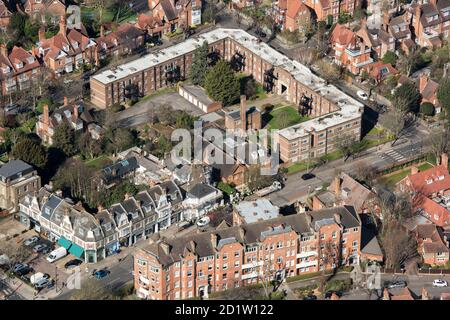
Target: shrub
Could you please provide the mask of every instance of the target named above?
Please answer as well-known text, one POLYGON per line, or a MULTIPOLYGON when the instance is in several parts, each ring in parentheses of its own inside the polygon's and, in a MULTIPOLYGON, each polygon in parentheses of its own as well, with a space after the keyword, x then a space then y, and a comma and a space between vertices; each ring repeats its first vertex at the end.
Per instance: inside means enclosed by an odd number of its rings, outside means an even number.
POLYGON ((425 102, 421 104, 420 109, 420 113, 427 116, 434 116, 435 112, 435 108, 433 104, 428 102, 425 102))

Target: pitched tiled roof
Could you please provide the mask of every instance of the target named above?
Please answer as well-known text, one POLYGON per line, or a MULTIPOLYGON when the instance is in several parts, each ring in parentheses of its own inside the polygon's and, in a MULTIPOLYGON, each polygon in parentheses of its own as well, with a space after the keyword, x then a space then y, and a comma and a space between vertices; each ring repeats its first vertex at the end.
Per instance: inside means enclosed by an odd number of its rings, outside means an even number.
POLYGON ((419 172, 415 174, 410 175, 405 179, 409 179, 411 186, 413 190, 427 196, 442 190, 450 189, 450 175, 447 168, 444 166, 435 166, 435 167, 419 172))

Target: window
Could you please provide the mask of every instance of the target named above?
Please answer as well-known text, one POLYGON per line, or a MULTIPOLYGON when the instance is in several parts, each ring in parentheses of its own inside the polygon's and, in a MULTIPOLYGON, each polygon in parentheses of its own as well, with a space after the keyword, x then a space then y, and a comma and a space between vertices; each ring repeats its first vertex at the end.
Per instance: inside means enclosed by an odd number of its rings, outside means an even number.
POLYGON ((283 260, 282 257, 278 257, 277 259, 277 263, 280 264, 284 261, 283 260))
POLYGON ((225 253, 224 255, 223 253, 223 260, 227 260, 228 256, 229 255, 225 253))
POLYGON ((333 239, 336 239, 337 233, 336 235, 336 231, 333 231, 332 236, 333 239))
POLYGON ((358 242, 357 241, 353 241, 352 244, 353 247, 357 247, 358 246, 358 242))
POLYGON ((234 264, 235 267, 239 267, 240 263, 239 261, 235 261, 234 264))
POLYGON ((192 280, 188 281, 188 288, 191 288, 192 286, 192 281, 190 281, 192 280))
POLYGON ((222 268, 223 270, 227 270, 228 266, 226 263, 224 264, 223 264, 222 268))
POLYGON ((235 251, 234 255, 235 257, 239 257, 240 256, 240 252, 239 251, 235 251))
POLYGON ((187 273, 187 277, 191 277, 192 275, 192 270, 188 270, 187 273))
POLYGON ((324 240, 325 238, 325 234, 321 234, 320 237, 321 240, 324 240))
POLYGON ((283 248, 283 244, 280 240, 277 244, 277 249, 279 249, 283 248))
POLYGON ((227 273, 223 273, 222 275, 222 279, 225 280, 227 279, 227 273))
POLYGON ((137 258, 139 259, 137 259, 137 264, 142 266, 146 266, 147 265, 147 261, 142 259, 137 258))

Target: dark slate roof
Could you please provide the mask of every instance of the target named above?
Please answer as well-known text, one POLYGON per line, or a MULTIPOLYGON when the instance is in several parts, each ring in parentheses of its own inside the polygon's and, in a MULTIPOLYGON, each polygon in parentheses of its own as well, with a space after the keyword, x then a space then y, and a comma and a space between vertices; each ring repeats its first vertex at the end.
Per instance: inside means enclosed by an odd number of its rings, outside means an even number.
POLYGON ((176 261, 180 260, 187 250, 201 257, 214 255, 216 251, 211 240, 212 237, 217 236, 217 245, 222 245, 228 243, 237 242, 243 245, 250 245, 258 243, 266 236, 271 234, 295 231, 298 234, 307 234, 309 235, 313 233, 311 226, 316 221, 334 218, 335 214, 339 215, 341 222, 344 228, 350 228, 362 225, 357 217, 355 212, 351 207, 345 206, 286 216, 282 216, 272 219, 239 226, 221 228, 217 228, 213 231, 194 234, 189 234, 178 238, 176 237, 166 238, 158 242, 143 242, 137 245, 142 249, 157 257, 161 264, 167 266, 176 261), (169 248, 168 253, 163 249, 166 244, 169 248), (312 224, 309 223, 308 216, 311 217, 312 224))
POLYGON ((161 0, 160 2, 166 16, 169 21, 172 20, 176 19, 177 17, 176 13, 170 1, 168 0, 161 0))
POLYGON ((102 173, 104 178, 107 182, 112 181, 136 170, 139 166, 137 159, 134 157, 130 157, 130 158, 122 160, 119 161, 102 169, 102 173))
POLYGON ((19 177, 19 174, 26 174, 34 170, 32 166, 28 164, 21 160, 10 160, 9 162, 0 167, 0 178, 4 181, 8 179, 13 180, 19 177))
POLYGON ((196 184, 193 188, 190 189, 188 193, 188 197, 195 198, 200 198, 216 192, 218 190, 213 187, 207 184, 202 183, 198 183, 200 184, 196 184))

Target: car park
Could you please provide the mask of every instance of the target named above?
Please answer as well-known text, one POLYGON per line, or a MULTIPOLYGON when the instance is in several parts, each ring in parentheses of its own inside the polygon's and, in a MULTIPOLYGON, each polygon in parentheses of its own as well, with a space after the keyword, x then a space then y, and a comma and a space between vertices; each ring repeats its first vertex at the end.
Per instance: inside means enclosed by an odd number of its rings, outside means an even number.
POLYGON ((107 276, 110 272, 108 270, 102 269, 103 270, 99 270, 94 273, 95 278, 99 280, 107 276))
POLYGON ((359 98, 365 101, 369 99, 369 96, 362 90, 358 90, 356 93, 359 98))
POLYGON ((315 176, 315 175, 311 173, 306 173, 302 175, 301 178, 303 180, 308 180, 316 177, 315 176))
POLYGON ((34 236, 24 241, 24 245, 26 246, 30 246, 38 242, 40 238, 38 236, 34 236))
POLYGON ((39 290, 41 290, 49 286, 54 281, 48 278, 42 278, 42 279, 38 281, 35 285, 35 288, 39 290))
POLYGON ((435 279, 433 282, 433 287, 447 287, 448 285, 447 281, 440 279, 435 279))
POLYGON ((78 259, 74 259, 69 261, 63 266, 67 269, 70 269, 74 267, 78 266, 82 264, 82 261, 78 259))

